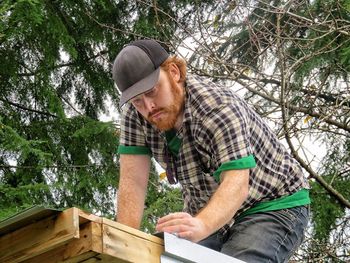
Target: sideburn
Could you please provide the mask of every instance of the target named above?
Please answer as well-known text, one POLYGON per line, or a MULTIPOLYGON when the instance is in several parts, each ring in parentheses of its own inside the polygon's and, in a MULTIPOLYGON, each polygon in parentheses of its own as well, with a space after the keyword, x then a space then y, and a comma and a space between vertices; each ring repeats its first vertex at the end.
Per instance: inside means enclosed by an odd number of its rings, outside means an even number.
POLYGON ((174 128, 177 119, 182 112, 184 107, 184 91, 182 94, 181 89, 175 81, 169 72, 167 70, 167 75, 170 82, 171 87, 171 91, 174 99, 173 104, 169 106, 164 109, 169 115, 170 116, 166 119, 158 122, 153 122, 153 124, 155 124, 159 130, 164 131, 174 128))

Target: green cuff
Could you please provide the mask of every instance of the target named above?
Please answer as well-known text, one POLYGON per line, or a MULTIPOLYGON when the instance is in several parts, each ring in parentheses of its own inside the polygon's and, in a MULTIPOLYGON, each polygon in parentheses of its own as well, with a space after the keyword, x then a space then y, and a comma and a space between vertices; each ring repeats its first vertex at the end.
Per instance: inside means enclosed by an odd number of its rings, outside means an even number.
POLYGON ((241 158, 241 159, 230 161, 222 164, 213 174, 214 177, 217 182, 221 181, 220 180, 220 176, 221 172, 229 170, 239 170, 253 168, 256 166, 256 163, 253 155, 249 155, 249 156, 241 158))
POLYGON ((150 150, 148 147, 144 146, 131 146, 119 145, 117 152, 119 154, 128 154, 145 155, 152 155, 150 150))

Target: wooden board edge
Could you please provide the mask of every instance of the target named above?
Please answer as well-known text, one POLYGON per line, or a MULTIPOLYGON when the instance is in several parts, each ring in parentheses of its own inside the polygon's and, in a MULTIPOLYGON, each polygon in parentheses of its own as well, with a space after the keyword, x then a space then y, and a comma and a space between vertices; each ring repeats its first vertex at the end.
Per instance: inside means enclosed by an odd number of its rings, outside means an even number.
POLYGON ((164 243, 163 239, 160 238, 155 236, 141 231, 114 221, 104 218, 103 219, 103 225, 109 226, 113 228, 118 229, 122 231, 126 232, 144 239, 162 245, 164 245, 164 243))

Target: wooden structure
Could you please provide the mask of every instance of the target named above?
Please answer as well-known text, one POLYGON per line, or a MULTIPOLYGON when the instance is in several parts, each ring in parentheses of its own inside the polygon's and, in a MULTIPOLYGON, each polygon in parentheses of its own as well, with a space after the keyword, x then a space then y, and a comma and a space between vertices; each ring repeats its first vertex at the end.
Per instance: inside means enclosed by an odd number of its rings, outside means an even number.
POLYGON ((39 208, 34 208, 13 218, 0 223, 0 263, 33 262, 41 263, 50 262, 83 262, 88 263, 97 262, 101 263, 106 262, 112 263, 131 262, 153 263, 162 262, 214 262, 243 262, 185 240, 181 239, 169 234, 163 234, 162 238, 139 231, 111 220, 86 213, 76 208, 71 208, 64 211, 58 211, 39 208))
POLYGON ((28 217, 24 226, 8 233, 8 230, 0 230, 0 262, 37 262, 41 263, 46 262, 108 262, 112 263, 117 262, 160 262, 160 257, 164 250, 164 243, 162 239, 128 227, 108 219, 98 217, 84 212, 76 208, 71 208, 62 212, 56 213, 44 218, 32 220, 28 217))

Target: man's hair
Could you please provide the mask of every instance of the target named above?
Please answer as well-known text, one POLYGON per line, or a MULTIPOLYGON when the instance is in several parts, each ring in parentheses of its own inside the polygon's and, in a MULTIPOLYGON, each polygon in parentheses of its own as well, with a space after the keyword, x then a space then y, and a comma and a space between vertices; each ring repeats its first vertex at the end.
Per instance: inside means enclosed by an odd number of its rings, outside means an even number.
POLYGON ((180 71, 180 82, 184 82, 186 78, 186 73, 187 69, 186 62, 185 60, 175 55, 169 57, 161 64, 161 68, 167 72, 168 72, 170 63, 173 63, 177 65, 180 71))

